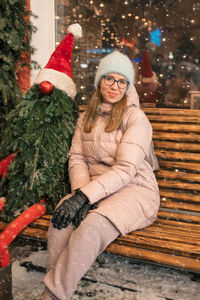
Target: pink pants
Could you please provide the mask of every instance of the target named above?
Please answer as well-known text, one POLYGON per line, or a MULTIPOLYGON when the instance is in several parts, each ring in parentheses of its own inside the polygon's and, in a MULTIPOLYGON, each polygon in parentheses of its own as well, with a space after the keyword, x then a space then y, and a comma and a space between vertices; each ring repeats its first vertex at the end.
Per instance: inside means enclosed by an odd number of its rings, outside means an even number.
POLYGON ((47 273, 44 279, 44 282, 47 288, 48 293, 52 299, 65 300, 69 300, 76 288, 79 281, 96 259, 99 254, 103 252, 110 243, 119 236, 119 232, 109 220, 103 216, 96 213, 91 212, 76 229, 71 223, 67 228, 59 230, 55 229, 51 224, 48 233, 48 254, 47 273))

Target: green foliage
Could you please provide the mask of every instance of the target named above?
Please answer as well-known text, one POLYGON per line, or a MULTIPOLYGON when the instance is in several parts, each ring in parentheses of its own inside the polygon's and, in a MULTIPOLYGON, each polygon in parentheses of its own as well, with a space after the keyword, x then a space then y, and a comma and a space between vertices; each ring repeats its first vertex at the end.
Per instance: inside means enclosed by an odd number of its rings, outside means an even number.
POLYGON ((43 95, 39 92, 38 85, 34 85, 24 96, 24 101, 17 105, 15 109, 11 111, 7 118, 8 124, 6 131, 6 138, 2 143, 2 149, 5 157, 10 154, 19 151, 14 161, 9 167, 6 177, 1 181, 0 190, 0 195, 7 196, 7 203, 3 213, 12 219, 16 213, 20 213, 28 206, 38 203, 44 197, 47 204, 47 212, 51 213, 62 196, 66 194, 70 191, 69 182, 67 175, 67 155, 71 144, 71 140, 78 114, 77 104, 63 92, 55 88, 50 95, 43 95))
POLYGON ((30 22, 29 19, 30 12, 27 11, 26 6, 26 0, 1 0, 0 3, 0 67, 1 65, 0 72, 0 124, 1 136, 4 131, 5 125, 5 115, 13 108, 15 104, 19 102, 21 98, 21 94, 19 88, 17 84, 15 71, 16 65, 21 57, 22 52, 27 52, 31 53, 34 51, 30 45, 30 41, 32 33, 35 29, 30 22))

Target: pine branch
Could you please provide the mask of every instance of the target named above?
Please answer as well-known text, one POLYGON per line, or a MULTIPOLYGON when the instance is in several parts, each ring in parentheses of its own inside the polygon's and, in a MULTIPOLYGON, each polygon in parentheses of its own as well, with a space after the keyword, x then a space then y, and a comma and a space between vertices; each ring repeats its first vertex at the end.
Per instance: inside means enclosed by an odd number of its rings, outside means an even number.
POLYGON ((36 142, 36 145, 38 145, 35 155, 34 164, 33 171, 31 176, 30 185, 30 190, 34 189, 33 188, 34 180, 36 172, 37 165, 38 161, 39 151, 39 145, 41 142, 41 140, 43 136, 44 132, 44 127, 41 135, 36 142))

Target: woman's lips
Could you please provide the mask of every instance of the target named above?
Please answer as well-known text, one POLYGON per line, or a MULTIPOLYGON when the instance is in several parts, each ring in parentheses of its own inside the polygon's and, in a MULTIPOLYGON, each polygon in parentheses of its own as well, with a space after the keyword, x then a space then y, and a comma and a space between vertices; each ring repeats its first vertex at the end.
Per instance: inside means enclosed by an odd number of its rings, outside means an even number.
POLYGON ((113 98, 119 95, 117 93, 109 92, 108 91, 109 96, 111 96, 113 98))

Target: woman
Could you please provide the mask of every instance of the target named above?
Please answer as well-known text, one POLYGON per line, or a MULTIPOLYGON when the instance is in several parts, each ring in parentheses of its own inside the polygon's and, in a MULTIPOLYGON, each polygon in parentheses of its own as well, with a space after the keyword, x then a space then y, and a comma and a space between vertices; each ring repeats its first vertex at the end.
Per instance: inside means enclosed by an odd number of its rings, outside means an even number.
POLYGON ((137 106, 138 97, 133 86, 134 72, 132 64, 127 56, 119 52, 115 51, 102 59, 97 70, 95 81, 96 90, 89 104, 87 111, 81 114, 77 124, 69 154, 69 174, 71 183, 72 193, 62 199, 54 212, 48 234, 48 260, 47 273, 44 279, 46 290, 42 299, 50 299, 69 300, 81 278, 86 272, 99 254, 116 238, 131 231, 140 229, 151 224, 155 220, 159 205, 159 195, 158 186, 153 171, 156 161, 152 148, 152 128, 144 113, 137 106))

